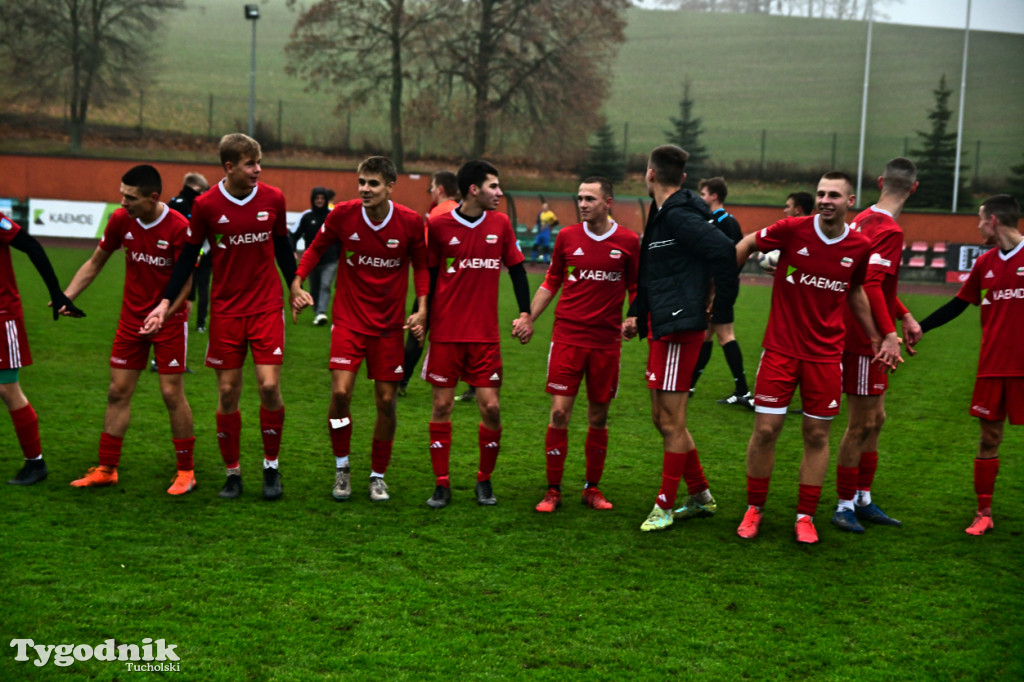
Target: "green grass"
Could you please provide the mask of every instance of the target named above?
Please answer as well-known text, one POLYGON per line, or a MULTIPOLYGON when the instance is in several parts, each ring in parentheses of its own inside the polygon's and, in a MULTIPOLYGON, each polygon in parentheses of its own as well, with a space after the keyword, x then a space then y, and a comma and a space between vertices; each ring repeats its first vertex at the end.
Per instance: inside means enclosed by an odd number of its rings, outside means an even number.
MULTIPOLYGON (((834 166, 856 172, 866 36, 865 23, 804 18, 630 9, 627 37, 612 68, 612 87, 604 110, 620 144, 628 123, 628 152, 642 155, 664 140, 670 117, 678 115, 684 77, 692 78, 696 115, 704 118, 705 143, 715 164, 758 166, 764 130, 766 163, 785 167, 834 166)), ((168 17, 153 83, 147 87, 141 106, 138 99, 92 111, 90 120, 135 126, 141 118, 145 129, 173 129, 201 136, 233 131, 248 119, 251 23, 244 20, 240 5, 228 0, 204 0, 168 17)), ((866 159, 869 176, 890 158, 917 146, 915 131, 927 129, 938 80, 943 73, 955 94, 950 104, 957 110, 964 34, 954 30, 878 24, 874 28, 871 87, 869 92, 866 159)), ((968 177, 1000 181, 1020 159, 1024 135, 1017 113, 1024 108, 1024 35, 974 31, 971 36, 964 124, 964 148, 968 177)), ((296 17, 283 3, 263 3, 257 29, 257 119, 287 142, 336 147, 345 141, 346 120, 334 114, 335 92, 305 93, 306 82, 286 76, 284 48, 296 17)), ((352 115, 350 145, 386 150, 389 140, 381 103, 366 102, 352 115)), ((406 151, 449 157, 458 150, 439 149, 409 130, 406 151)), ((528 158, 529 150, 507 150, 528 158)))
MULTIPOLYGON (((38 412, 51 476, 33 489, 0 486, 0 588, 5 596, 0 623, 4 642, 28 636, 38 643, 138 643, 146 636, 178 644, 183 679, 223 680, 388 679, 663 679, 703 676, 725 679, 1020 679, 1024 666, 1019 649, 1024 483, 1019 459, 1024 431, 1008 427, 995 503, 996 531, 981 539, 962 533, 975 508, 970 469, 979 431, 967 411, 979 339, 976 309, 925 338, 920 351, 893 379, 875 498, 907 525, 901 530, 871 527, 863 536, 842 535, 829 526, 835 478, 830 473, 817 518, 822 544, 799 548, 792 539, 800 442, 796 416, 783 433, 761 538, 748 544, 733 535, 745 505, 744 451, 752 423, 751 413, 714 404, 732 385, 718 350, 689 409, 690 424, 721 511, 715 519, 690 521, 658 535, 637 530, 658 492, 661 452, 643 382, 644 346, 636 341, 624 346, 621 395, 612 406, 608 463, 602 488, 616 506, 610 513, 587 511, 573 499, 583 468, 583 408, 571 424, 565 506, 551 517, 532 512, 544 489, 543 439, 549 404, 542 383, 552 316, 543 317, 531 345, 506 344, 502 453, 494 480, 499 506, 479 509, 472 500, 477 415, 474 406, 456 405, 452 463, 454 504, 438 513, 423 505, 434 486, 426 446, 430 388, 417 379, 401 401, 388 504, 372 505, 364 496, 372 415, 372 387, 362 379, 353 405, 355 497, 343 505, 330 500, 333 466, 324 422, 328 396, 327 329, 290 325, 282 386, 288 411, 281 460, 286 496, 276 504, 259 500, 257 401, 250 375, 242 398, 244 497, 231 503, 215 497, 224 477, 214 434, 215 380, 201 361, 205 338, 194 333, 187 389, 196 419, 198 490, 179 500, 164 493, 174 471, 167 419, 153 374, 141 376, 117 488, 75 491, 66 484, 95 463, 123 268, 118 257, 78 301, 89 317, 52 323, 46 315, 45 295, 29 262, 15 254, 35 363, 21 373, 22 385, 38 412)), ((124 667, 95 660, 64 669, 15 662, 10 648, 0 659, 0 679, 122 679, 124 667)), ((753 378, 770 289, 748 285, 741 291, 736 328, 753 378)), ((49 249, 62 282, 87 258, 87 250, 49 249)), ((1 419, 0 436, 8 476, 19 459, 9 419, 1 419)), ((947 297, 910 295, 905 302, 922 317, 947 297)), ((511 320, 515 312, 507 281, 503 283, 502 318, 511 320)), ((846 423, 840 417, 832 428, 833 449, 846 423)))

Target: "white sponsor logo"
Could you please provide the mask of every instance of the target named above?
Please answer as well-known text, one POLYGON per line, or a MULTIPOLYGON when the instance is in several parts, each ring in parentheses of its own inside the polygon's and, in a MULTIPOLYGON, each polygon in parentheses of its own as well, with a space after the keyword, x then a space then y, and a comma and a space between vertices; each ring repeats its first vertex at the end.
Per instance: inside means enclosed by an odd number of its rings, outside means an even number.
POLYGON ((397 258, 387 259, 383 258, 360 255, 357 260, 358 265, 393 269, 402 266, 402 260, 397 258))
POLYGON ((499 374, 496 372, 489 377, 489 380, 494 381, 499 380, 500 378, 499 374))
POLYGON ((351 233, 353 234, 349 236, 350 241, 360 241, 360 239, 357 233, 351 233))
POLYGON ((226 243, 222 240, 218 243, 217 247, 220 249, 226 249, 227 247, 226 243))
POLYGON ((123 358, 112 356, 111 358, 111 362, 116 364, 123 365, 127 364, 127 360, 123 358))
POLYGON ((270 428, 268 429, 264 429, 263 428, 262 433, 266 435, 274 436, 278 435, 278 433, 276 429, 270 428))
POLYGON ((580 256, 585 255, 584 252, 581 247, 578 247, 573 253, 572 255, 576 256, 580 256))
POLYGON ((971 410, 972 412, 976 412, 980 414, 987 415, 991 414, 988 408, 978 405, 972 405, 971 410))
POLYGON ((347 365, 352 363, 351 359, 342 357, 330 357, 330 364, 338 364, 347 365))
POLYGON ((338 419, 330 419, 330 427, 333 429, 338 429, 343 428, 351 423, 349 417, 338 419))
POLYGON ((125 236, 125 240, 134 240, 134 237, 130 231, 128 232, 127 232, 125 236))
POLYGON ((840 262, 843 268, 844 267, 851 267, 853 263, 852 259, 848 257, 843 257, 840 262))
POLYGON ((445 383, 449 383, 449 378, 445 377, 432 373, 428 373, 428 378, 429 378, 435 381, 445 383))
POLYGON ((683 312, 684 309, 680 309, 671 313, 672 317, 676 316, 682 312, 683 312))
POLYGON ((842 292, 846 291, 847 283, 839 280, 831 280, 825 277, 817 277, 802 273, 800 276, 800 283, 809 286, 820 289, 829 290, 837 292, 842 292))
POLYGON ((654 374, 653 372, 648 374, 648 381, 657 381, 657 377, 655 373, 654 374))
POLYGON ((271 232, 263 232, 261 233, 247 233, 235 235, 227 235, 227 239, 230 245, 250 244, 261 243, 270 241, 271 236, 271 232))
POLYGON ((617 249, 613 249, 609 254, 611 258, 615 259, 619 259, 621 256, 621 251, 617 249))
POLYGON ((397 239, 389 239, 386 244, 388 248, 397 248, 399 245, 399 240, 397 239))
POLYGON ((461 242, 456 238, 458 237, 453 236, 449 242, 448 244, 451 245, 459 245, 461 242))
POLYGON ((994 278, 995 276, 993 271, 991 270, 989 270, 984 277, 987 279, 988 278, 994 278))
POLYGON ((172 359, 168 365, 170 367, 178 367, 180 366, 179 362, 175 359, 172 359))
POLYGON ((221 359, 216 358, 208 357, 207 362, 212 365, 222 365, 224 361, 221 359))
POLYGON ((545 453, 550 456, 562 456, 563 454, 558 448, 554 448, 554 449, 549 450, 545 453))
POLYGON ((400 365, 393 369, 394 373, 404 373, 404 367, 400 365))
POLYGON ((165 249, 169 248, 169 243, 165 240, 158 240, 156 244, 157 248, 163 250, 167 250, 165 249))
POLYGON ((578 278, 582 280, 607 281, 614 282, 622 281, 623 275, 622 271, 617 272, 613 271, 596 270, 578 269, 575 273, 578 278))
POLYGON ((442 443, 438 441, 432 441, 430 445, 430 449, 440 449, 444 447, 442 443))
POLYGON ((261 211, 257 213, 257 220, 260 221, 267 221, 269 218, 269 213, 266 211, 261 211))
POLYGON ((755 401, 765 402, 770 403, 775 403, 779 402, 779 397, 762 394, 755 394, 755 401))
POLYGON ((490 234, 492 235, 487 235, 485 239, 487 243, 492 245, 498 242, 498 235, 490 234))
POLYGON ((836 400, 832 400, 827 407, 831 408, 835 408, 839 406, 838 402, 836 400))
POLYGON ((563 391, 568 390, 568 386, 561 384, 552 383, 548 383, 548 387, 554 390, 558 390, 563 391))
POLYGON ((661 248, 671 246, 675 244, 675 239, 670 239, 650 243, 648 249, 653 250, 657 248, 661 248))
POLYGON ((798 255, 806 256, 810 256, 809 252, 806 247, 803 247, 798 252, 797 251, 798 255))
POLYGON ((891 266, 891 260, 883 258, 881 254, 877 253, 872 253, 869 259, 869 265, 880 265, 887 268, 891 266))
MULTIPOLYGON (((53 664, 59 667, 68 667, 77 662, 85 662, 94 658, 100 661, 180 661, 179 657, 174 651, 176 644, 167 645, 164 639, 153 640, 149 637, 142 639, 142 645, 130 644, 115 645, 115 639, 108 639, 94 647, 87 644, 62 644, 58 645, 46 644, 35 644, 32 639, 11 639, 10 646, 16 648, 15 661, 24 662, 31 660, 28 653, 31 648, 35 655, 34 666, 43 667, 52 659, 53 664)), ((167 664, 162 666, 151 666, 155 669, 178 670, 179 666, 167 664)), ((134 666, 139 669, 145 666, 134 666)))
POLYGON ((133 262, 142 263, 159 267, 168 267, 173 266, 174 262, 172 259, 162 256, 151 255, 140 252, 126 252, 133 262))
POLYGON ((282 355, 282 348, 278 347, 274 349, 273 355, 278 356, 282 355))
POLYGON ((222 216, 217 220, 218 224, 225 224, 230 222, 226 215, 222 214, 222 216))
POLYGON ((485 443, 484 447, 489 449, 493 449, 501 447, 499 443, 495 441, 485 443))
POLYGON ((466 269, 500 269, 500 260, 493 258, 471 258, 459 260, 459 268, 466 269))
POLYGON ((1008 289, 992 290, 989 297, 992 301, 1012 299, 1024 299, 1024 288, 1006 288, 1008 289))

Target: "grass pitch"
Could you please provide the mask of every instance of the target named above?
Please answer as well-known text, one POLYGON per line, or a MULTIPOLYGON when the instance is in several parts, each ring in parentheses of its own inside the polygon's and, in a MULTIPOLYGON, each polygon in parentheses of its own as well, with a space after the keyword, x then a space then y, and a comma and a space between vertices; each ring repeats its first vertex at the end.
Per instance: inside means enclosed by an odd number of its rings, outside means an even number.
MULTIPOLYGON (((798 417, 791 417, 782 437, 761 538, 745 543, 733 534, 745 507, 744 453, 753 415, 713 402, 732 389, 726 365, 717 349, 689 409, 690 424, 721 511, 715 518, 681 523, 663 534, 638 531, 659 487, 661 451, 642 377, 646 349, 636 341, 624 345, 621 395, 612 406, 608 463, 602 487, 616 509, 594 513, 575 502, 583 469, 584 407, 573 417, 562 510, 550 516, 532 511, 545 488, 543 444, 549 401, 542 389, 552 314, 544 316, 531 345, 505 345, 504 439, 494 482, 499 506, 479 509, 473 499, 478 414, 472 404, 455 406, 452 462, 453 505, 438 512, 424 506, 434 484, 426 449, 430 387, 416 379, 399 407, 399 430, 389 476, 391 502, 371 505, 365 494, 373 413, 371 384, 361 379, 354 403, 354 499, 341 505, 330 498, 333 469, 325 423, 328 391, 327 328, 290 325, 282 386, 287 412, 281 459, 285 496, 274 504, 260 500, 258 402, 251 382, 243 394, 243 498, 232 502, 216 498, 224 476, 216 442, 214 372, 201 366, 205 339, 193 333, 187 392, 196 418, 198 490, 180 499, 165 494, 175 467, 167 419, 153 374, 141 376, 117 488, 74 490, 67 483, 95 464, 108 380, 108 354, 119 306, 123 267, 117 257, 79 301, 88 318, 50 322, 43 289, 28 260, 15 254, 36 365, 22 371, 22 384, 39 414, 50 479, 32 488, 0 485, 0 581, 3 642, 30 637, 38 644, 136 643, 147 637, 177 645, 182 679, 224 680, 389 679, 666 679, 697 675, 728 679, 1021 679, 1024 663, 1019 652, 1024 481, 1019 460, 1024 432, 1008 427, 995 501, 995 531, 979 539, 962 533, 974 512, 971 470, 979 430, 967 413, 979 339, 976 309, 926 337, 919 352, 893 379, 875 494, 882 507, 906 523, 903 529, 871 528, 861 537, 841 534, 828 524, 834 502, 834 473, 828 476, 817 519, 821 545, 799 548, 792 539, 800 445, 798 417)), ((0 658, 0 679, 124 679, 124 663, 91 661, 64 668, 15 661, 13 647, 0 658)), ((741 292, 735 326, 753 379, 770 289, 747 285, 741 292)), ((88 251, 49 249, 60 279, 67 282, 88 251)), ((6 477, 18 469, 20 456, 9 419, 0 419, 6 477)), ((906 296, 906 303, 922 318, 947 297, 906 296)), ((509 285, 503 282, 502 319, 516 313, 509 285)), ((846 423, 842 417, 832 427, 833 450, 846 423)))

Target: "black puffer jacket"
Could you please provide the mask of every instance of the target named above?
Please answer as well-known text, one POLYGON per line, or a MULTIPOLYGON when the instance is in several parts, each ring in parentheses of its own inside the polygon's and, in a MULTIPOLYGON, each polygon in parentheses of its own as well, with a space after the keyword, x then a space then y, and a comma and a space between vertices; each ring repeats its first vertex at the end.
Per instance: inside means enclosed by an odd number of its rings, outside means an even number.
MULTIPOLYGON (((298 226, 290 238, 292 248, 296 250, 299 239, 304 240, 305 248, 309 248, 323 224, 331 209, 327 205, 333 195, 331 191, 323 187, 315 187, 311 193, 311 208, 303 213, 300 217, 298 226), (324 207, 317 207, 314 203, 318 195, 323 195, 326 201, 324 207)), ((340 256, 340 243, 333 243, 323 255, 317 265, 318 268, 333 262, 337 262, 340 256)))
POLYGON ((653 338, 659 338, 675 332, 707 329, 706 303, 713 283, 715 288, 715 307, 732 307, 738 292, 738 282, 735 245, 711 221, 711 213, 705 202, 686 189, 680 189, 668 198, 660 209, 652 210, 642 239, 638 281, 638 292, 629 313, 637 317, 638 330, 642 337, 647 335, 649 314, 653 338))

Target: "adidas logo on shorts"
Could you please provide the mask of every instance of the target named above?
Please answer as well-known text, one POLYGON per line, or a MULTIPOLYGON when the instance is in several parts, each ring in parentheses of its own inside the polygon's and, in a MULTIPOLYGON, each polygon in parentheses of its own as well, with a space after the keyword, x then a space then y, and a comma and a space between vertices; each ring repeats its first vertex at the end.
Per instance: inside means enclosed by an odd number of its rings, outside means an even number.
POLYGON ((393 371, 396 373, 404 373, 404 367, 402 366, 397 366, 393 371))
POLYGON ((279 346, 274 350, 273 355, 278 356, 279 356, 283 355, 282 350, 279 346))
POLYGON ((829 408, 834 408, 838 407, 838 403, 836 400, 832 400, 829 405, 829 408))
POLYGON ((489 379, 492 381, 496 381, 501 379, 500 378, 499 374, 495 372, 491 375, 489 379))
POLYGON ((170 367, 178 367, 180 366, 177 360, 176 359, 172 359, 168 365, 170 367))

